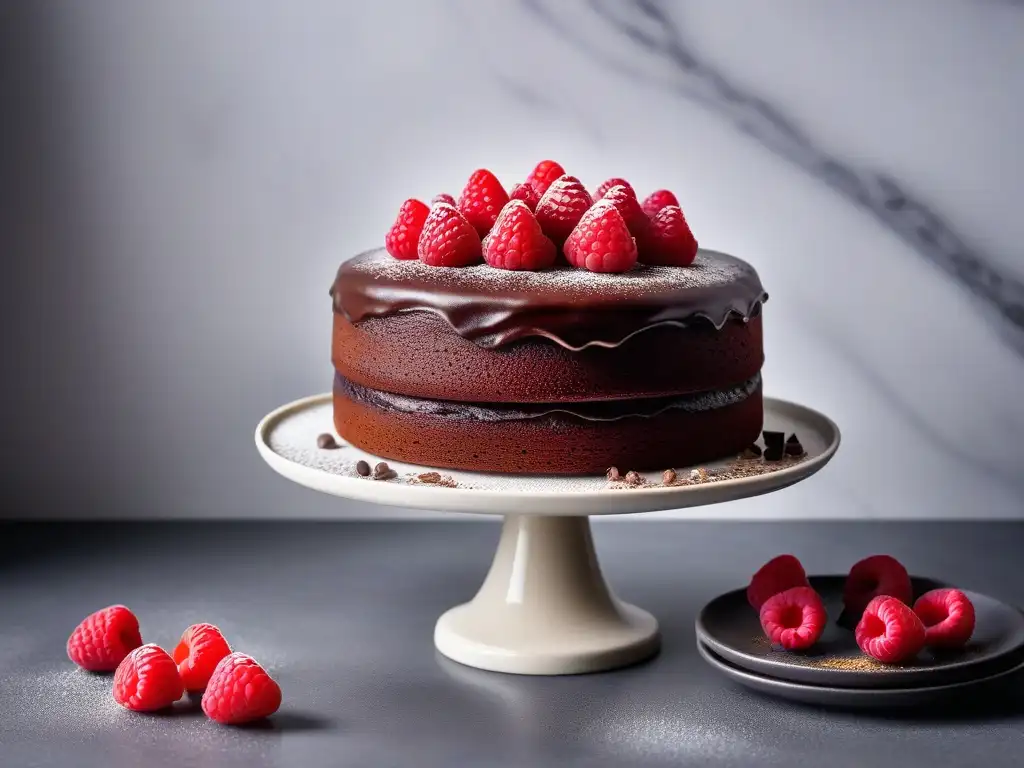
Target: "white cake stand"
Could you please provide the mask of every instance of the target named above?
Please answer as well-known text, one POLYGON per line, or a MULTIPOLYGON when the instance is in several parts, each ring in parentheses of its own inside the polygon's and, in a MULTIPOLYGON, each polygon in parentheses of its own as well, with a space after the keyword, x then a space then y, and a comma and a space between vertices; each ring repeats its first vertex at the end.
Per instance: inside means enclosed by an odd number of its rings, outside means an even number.
MULTIPOLYGON (((783 488, 810 476, 825 465, 839 447, 839 428, 826 415, 779 399, 765 398, 765 429, 797 434, 808 455, 801 462, 761 475, 689 485, 661 486, 661 473, 646 473, 647 487, 610 489, 604 477, 545 477, 455 472, 387 461, 398 477, 385 481, 359 477, 353 466, 362 458, 373 466, 380 460, 346 444, 332 451, 316 447, 319 433, 334 433, 330 394, 301 399, 271 412, 258 425, 255 436, 259 453, 272 468, 285 477, 311 489, 358 501, 430 510, 503 515, 504 520, 497 552, 483 584, 474 599, 441 615, 433 635, 437 650, 451 659, 476 668, 509 673, 547 675, 595 672, 637 663, 657 653, 661 642, 656 619, 648 613, 617 598, 602 576, 593 545, 588 516, 645 512, 705 505, 753 496, 783 488), (455 480, 456 488, 420 484, 410 478, 434 470, 455 480)), ((677 467, 678 477, 687 478, 690 469, 677 467)))

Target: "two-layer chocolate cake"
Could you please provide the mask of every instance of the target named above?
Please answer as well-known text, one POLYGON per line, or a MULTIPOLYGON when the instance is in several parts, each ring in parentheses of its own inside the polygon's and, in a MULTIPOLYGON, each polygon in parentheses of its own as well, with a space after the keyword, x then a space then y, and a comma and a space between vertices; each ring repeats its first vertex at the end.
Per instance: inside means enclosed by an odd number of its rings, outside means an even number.
POLYGON ((762 427, 761 369, 763 361, 761 307, 767 296, 753 267, 736 258, 697 247, 677 206, 643 205, 646 225, 635 216, 641 207, 629 188, 630 209, 586 195, 575 207, 560 173, 542 189, 513 190, 511 202, 503 190, 472 191, 474 176, 456 207, 439 200, 429 212, 404 208, 383 249, 367 252, 341 264, 333 287, 334 422, 338 434, 354 445, 384 458, 435 467, 519 473, 596 474, 612 466, 649 471, 697 463, 736 454, 756 440, 762 427), (572 227, 543 228, 559 212, 573 220, 572 227), (483 196, 494 204, 473 207, 483 196))

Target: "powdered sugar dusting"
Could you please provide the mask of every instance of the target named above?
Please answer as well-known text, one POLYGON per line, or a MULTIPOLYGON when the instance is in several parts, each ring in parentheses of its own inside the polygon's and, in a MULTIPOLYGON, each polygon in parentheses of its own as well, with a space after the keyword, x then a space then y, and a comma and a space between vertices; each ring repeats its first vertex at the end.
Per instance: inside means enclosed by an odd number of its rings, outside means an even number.
MULTIPOLYGON (((625 273, 596 273, 572 267, 562 266, 536 272, 503 270, 482 264, 461 268, 432 267, 415 260, 396 260, 383 251, 371 252, 348 262, 347 269, 381 281, 410 280, 448 290, 455 280, 463 290, 475 289, 484 294, 499 294, 509 291, 521 292, 535 302, 556 293, 563 299, 575 293, 589 297, 600 294, 619 300, 662 296, 680 291, 724 287, 756 274, 751 266, 739 260, 713 251, 700 250, 691 265, 685 267, 644 265, 640 264, 625 273)), ((748 300, 759 298, 755 295, 748 300)))

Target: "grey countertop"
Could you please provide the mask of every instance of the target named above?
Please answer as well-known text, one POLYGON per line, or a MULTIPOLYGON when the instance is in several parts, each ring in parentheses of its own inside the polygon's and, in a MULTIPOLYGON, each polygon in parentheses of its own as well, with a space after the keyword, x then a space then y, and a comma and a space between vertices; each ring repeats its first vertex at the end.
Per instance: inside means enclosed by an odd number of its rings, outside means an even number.
POLYGON ((787 766, 1020 766, 1024 752, 1024 694, 987 702, 965 702, 955 711, 873 714, 828 711, 767 699, 734 686, 704 664, 694 650, 693 619, 701 605, 716 594, 741 585, 765 559, 781 552, 796 552, 812 573, 840 572, 864 555, 888 551, 912 569, 1024 605, 1024 523, 711 523, 613 520, 594 524, 595 539, 606 575, 621 596, 653 612, 661 622, 665 647, 654 661, 622 671, 578 677, 532 678, 481 672, 440 658, 432 646, 433 621, 447 608, 471 597, 482 580, 498 537, 498 525, 482 522, 283 523, 0 524, 0 766, 246 766, 375 766, 787 766), (115 601, 127 604, 140 616, 144 640, 169 647, 188 623, 208 620, 221 626, 236 649, 251 653, 271 670, 284 689, 285 704, 269 724, 244 730, 217 726, 185 703, 168 715, 139 715, 120 710, 109 697, 110 678, 83 673, 66 660, 63 643, 84 614, 115 601))

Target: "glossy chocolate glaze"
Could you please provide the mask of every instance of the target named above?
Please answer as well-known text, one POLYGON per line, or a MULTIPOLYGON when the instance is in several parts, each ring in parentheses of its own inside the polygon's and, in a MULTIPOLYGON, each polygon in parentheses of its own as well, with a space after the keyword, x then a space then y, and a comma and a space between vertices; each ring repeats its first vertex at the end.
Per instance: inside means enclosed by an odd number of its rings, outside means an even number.
POLYGON ((442 317, 458 335, 483 348, 497 348, 523 338, 543 336, 568 349, 577 350, 592 346, 616 347, 639 332, 658 326, 709 322, 719 329, 731 319, 755 317, 768 297, 754 268, 742 260, 719 252, 701 249, 692 265, 685 267, 639 266, 624 274, 598 274, 566 266, 539 272, 514 272, 481 265, 463 268, 429 267, 417 261, 399 261, 378 248, 341 263, 330 292, 336 310, 353 324, 372 317, 385 317, 408 311, 430 311, 442 317))

